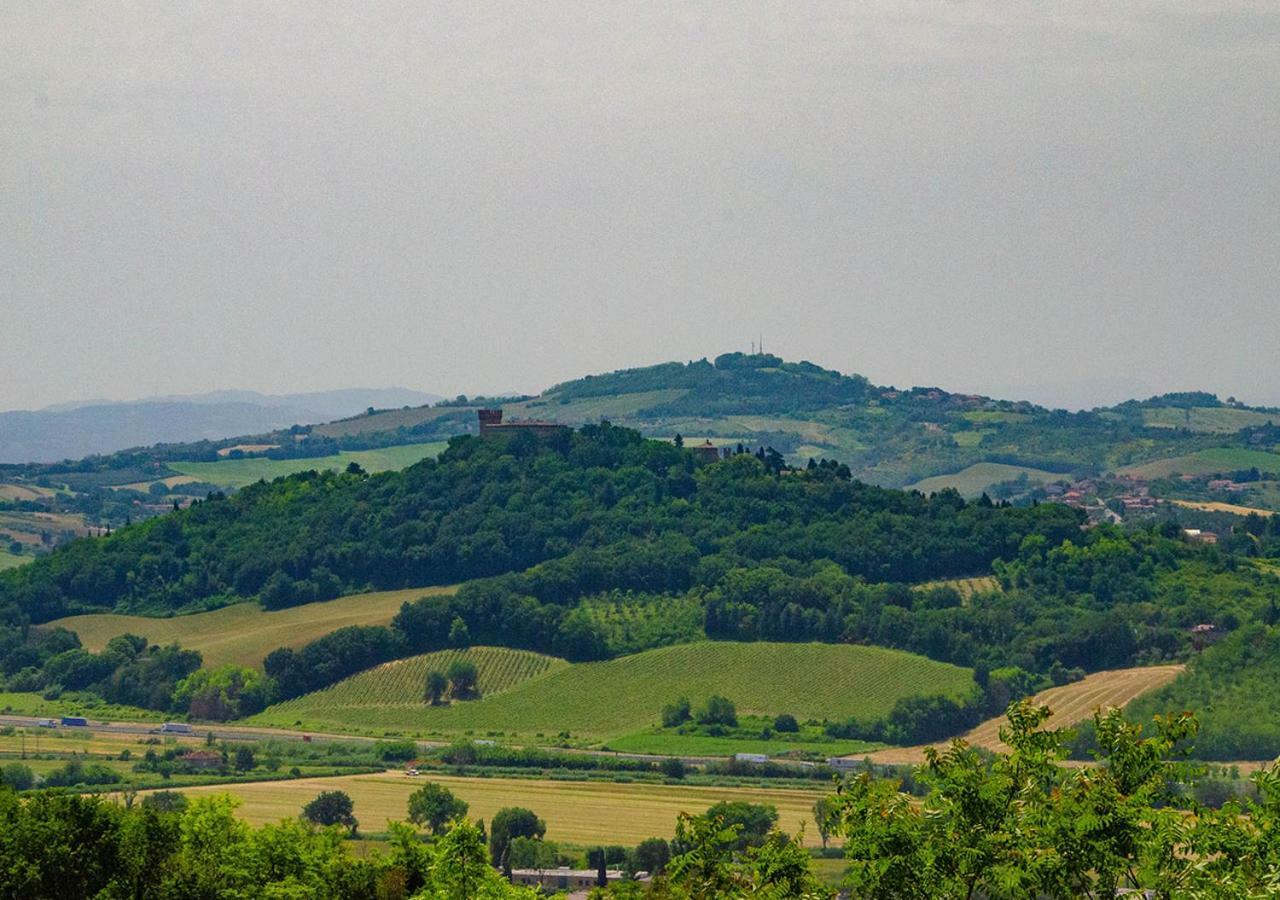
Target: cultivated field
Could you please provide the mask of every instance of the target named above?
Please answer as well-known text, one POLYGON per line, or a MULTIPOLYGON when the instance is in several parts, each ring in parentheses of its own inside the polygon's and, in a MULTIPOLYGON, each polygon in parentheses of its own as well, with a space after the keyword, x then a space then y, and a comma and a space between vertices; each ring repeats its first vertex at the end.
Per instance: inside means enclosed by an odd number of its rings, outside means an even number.
POLYGON ((1222 502, 1208 501, 1193 501, 1173 499, 1168 502, 1182 507, 1207 511, 1232 513, 1237 515, 1244 516, 1255 514, 1265 517, 1273 515, 1274 511, 1270 510, 1222 502))
POLYGON ((6 549, 0 548, 0 570, 17 567, 25 564, 33 560, 33 556, 29 554, 17 555, 11 553, 6 549))
POLYGON ((1031 484, 1054 482, 1068 476, 1034 468, 993 463, 977 463, 955 473, 930 477, 907 486, 905 490, 916 490, 926 494, 937 492, 949 487, 955 489, 967 497, 977 496, 995 484, 1016 479, 1025 474, 1031 484))
MULTIPOLYGON (((547 823, 546 839, 579 845, 619 844, 633 845, 650 836, 672 837, 679 812, 700 813, 721 800, 741 800, 773 804, 779 811, 779 827, 793 835, 806 821, 805 840, 810 847, 821 844, 813 822, 812 804, 831 788, 828 784, 815 785, 815 790, 767 788, 730 788, 584 781, 429 776, 469 804, 468 818, 490 820, 502 807, 519 806, 531 809, 547 823)), ((384 831, 388 820, 406 820, 408 796, 429 778, 392 773, 188 788, 182 791, 192 797, 208 793, 230 793, 243 801, 237 813, 249 823, 260 824, 298 816, 303 805, 325 790, 343 790, 351 796, 361 829, 368 832, 384 831)))
POLYGON ((1280 472, 1280 454, 1263 451, 1238 448, 1211 448, 1187 455, 1163 459, 1139 465, 1131 466, 1119 470, 1119 474, 1127 474, 1149 479, 1165 477, 1175 474, 1206 475, 1229 472, 1256 467, 1263 472, 1280 472))
POLYGON ((131 490, 147 493, 153 484, 160 483, 171 489, 184 484, 198 483, 201 479, 188 475, 177 475, 151 481, 141 481, 118 485, 113 485, 112 488, 118 490, 131 490))
POLYGON ((54 700, 46 700, 40 692, 0 692, 0 712, 16 715, 54 718, 64 715, 80 715, 103 721, 161 721, 166 717, 164 713, 135 707, 108 703, 91 694, 65 694, 54 700))
MULTIPOLYGON (((1185 668, 1181 665, 1163 665, 1114 670, 1095 673, 1076 683, 1050 688, 1035 695, 1032 699, 1037 704, 1047 704, 1053 714, 1048 724, 1052 727, 1067 727, 1090 717, 1096 708, 1121 708, 1140 695, 1169 683, 1185 668)), ((999 739, 999 731, 1006 723, 1001 715, 982 723, 963 736, 969 744, 998 752, 1009 749, 999 739)), ((867 754, 872 761, 888 764, 917 764, 924 760, 923 746, 904 748, 895 748, 867 754)))
POLYGON ((563 404, 555 394, 518 403, 502 405, 507 419, 536 418, 576 424, 611 417, 618 418, 636 414, 642 410, 676 400, 687 393, 687 389, 667 389, 605 396, 577 398, 563 404))
POLYGON ((328 457, 278 460, 261 457, 222 460, 214 462, 167 462, 170 469, 201 481, 232 489, 240 488, 262 479, 269 481, 278 477, 308 470, 341 470, 353 461, 371 473, 405 468, 425 458, 437 456, 446 446, 442 441, 432 443, 410 444, 371 450, 345 451, 328 457))
POLYGON ((494 733, 531 738, 569 731, 574 737, 601 740, 635 733, 658 723, 662 706, 684 695, 696 705, 713 693, 733 699, 741 714, 775 715, 786 711, 801 719, 884 715, 899 698, 926 692, 960 695, 972 687, 971 671, 900 651, 864 646, 821 644, 698 642, 653 650, 608 661, 548 667, 547 671, 495 696, 434 708, 420 703, 421 683, 392 688, 392 676, 364 673, 326 690, 275 706, 250 720, 256 724, 290 727, 298 724, 321 731, 431 734, 494 733), (375 700, 357 704, 355 691, 365 691, 375 700))
POLYGON ((948 587, 955 589, 966 602, 973 594, 1000 590, 999 580, 993 575, 985 575, 965 578, 937 580, 921 583, 915 586, 915 590, 928 590, 933 588, 948 587))
POLYGON ((8 535, 10 539, 29 545, 39 545, 43 543, 43 535, 48 534, 57 539, 68 533, 77 536, 85 536, 90 532, 80 514, 15 511, 0 512, 0 531, 8 535))
POLYGON ((1168 407, 1143 409, 1144 424, 1150 427, 1185 428, 1195 432, 1218 433, 1234 433, 1244 428, 1272 423, 1280 423, 1279 414, 1229 408, 1203 407, 1184 409, 1168 407))
POLYGON ((0 483, 0 499, 12 501, 33 501, 56 495, 58 493, 55 489, 26 484, 0 483))
POLYGON ((411 428, 459 411, 465 411, 467 407, 430 407, 425 406, 406 409, 396 409, 375 412, 372 416, 361 415, 338 421, 313 426, 311 433, 328 437, 337 437, 367 433, 394 431, 402 427, 411 428))
POLYGON ((111 638, 124 633, 140 634, 153 643, 165 644, 175 641, 184 647, 201 651, 207 668, 229 662, 258 668, 266 654, 281 646, 298 647, 347 625, 376 625, 390 622, 402 604, 427 595, 452 593, 453 587, 432 587, 352 595, 277 611, 265 611, 256 603, 241 603, 210 612, 164 618, 109 614, 91 614, 66 617, 50 622, 48 626, 60 626, 76 632, 85 648, 100 651, 111 638))
POLYGON ((348 710, 357 718, 374 709, 389 711, 398 716, 414 716, 422 710, 426 675, 433 671, 445 672, 453 661, 468 660, 476 664, 481 697, 487 697, 507 691, 528 680, 569 665, 564 660, 530 651, 495 647, 476 647, 463 650, 445 650, 386 663, 355 675, 331 687, 272 708, 284 719, 291 710, 328 709, 339 715, 348 710))

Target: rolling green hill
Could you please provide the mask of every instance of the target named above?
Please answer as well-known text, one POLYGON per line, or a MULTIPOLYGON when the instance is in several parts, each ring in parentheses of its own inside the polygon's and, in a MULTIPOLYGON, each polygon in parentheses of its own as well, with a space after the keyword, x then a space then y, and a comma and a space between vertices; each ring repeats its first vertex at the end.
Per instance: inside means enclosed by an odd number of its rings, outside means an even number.
POLYGON ((483 680, 507 657, 529 674, 521 681, 511 677, 502 693, 445 707, 429 707, 421 701, 424 674, 445 659, 440 653, 404 660, 361 673, 333 686, 272 707, 250 720, 257 724, 313 728, 317 730, 455 734, 497 732, 524 737, 568 731, 579 737, 603 740, 644 729, 659 721, 662 705, 686 695, 696 704, 712 694, 727 696, 737 704, 739 713, 779 714, 786 711, 802 719, 885 715, 897 699, 927 692, 963 696, 973 684, 970 670, 903 652, 859 645, 702 642, 662 648, 603 662, 568 664, 548 658, 540 673, 532 673, 531 655, 519 651, 473 650, 483 680))
POLYGON ((1197 432, 1224 433, 1234 433, 1244 428, 1269 424, 1280 424, 1280 414, 1228 407, 1158 407, 1143 410, 1145 424, 1155 427, 1182 428, 1197 432))
POLYGON ((1125 467, 1121 473, 1147 478, 1162 478, 1173 474, 1206 475, 1231 472, 1255 467, 1264 472, 1280 472, 1280 453, 1244 448, 1209 448, 1185 455, 1161 459, 1144 464, 1125 467))
POLYGON ((1274 687, 1280 677, 1280 631, 1273 627, 1249 626, 1205 650, 1191 661, 1186 671, 1170 684, 1135 701, 1128 710, 1133 721, 1148 722, 1155 714, 1175 714, 1184 710, 1195 710, 1201 726, 1195 741, 1196 758, 1212 760, 1273 760, 1280 752, 1280 700, 1274 687))

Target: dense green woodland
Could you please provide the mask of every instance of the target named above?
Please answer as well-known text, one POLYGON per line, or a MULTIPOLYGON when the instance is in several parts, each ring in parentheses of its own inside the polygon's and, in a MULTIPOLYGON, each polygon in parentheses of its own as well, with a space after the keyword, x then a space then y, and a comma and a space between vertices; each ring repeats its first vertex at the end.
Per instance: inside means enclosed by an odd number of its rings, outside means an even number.
POLYGON ((750 455, 700 469, 685 450, 607 425, 585 427, 546 444, 524 434, 507 439, 456 438, 438 461, 427 460, 397 474, 311 473, 251 486, 228 498, 216 496, 186 510, 74 545, 0 578, 0 600, 39 622, 71 612, 108 609, 160 613, 262 595, 269 606, 326 598, 345 591, 449 583, 520 570, 580 548, 603 548, 625 541, 680 539, 694 555, 746 561, 784 557, 805 563, 830 558, 850 573, 878 581, 912 581, 987 570, 994 559, 1012 553, 1026 534, 1043 533, 1056 541, 1075 531, 1077 516, 1062 507, 1014 510, 977 507, 945 495, 931 499, 879 489, 833 477, 830 469, 777 473, 750 455))

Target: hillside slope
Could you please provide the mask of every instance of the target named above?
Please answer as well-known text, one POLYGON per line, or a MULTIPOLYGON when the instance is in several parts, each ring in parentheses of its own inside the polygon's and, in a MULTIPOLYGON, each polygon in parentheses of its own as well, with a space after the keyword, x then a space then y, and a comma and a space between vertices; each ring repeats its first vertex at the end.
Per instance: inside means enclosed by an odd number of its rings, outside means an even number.
POLYGON ((428 403, 441 398, 435 395, 395 388, 383 389, 354 389, 268 396, 254 391, 222 391, 205 394, 165 396, 125 402, 96 401, 79 404, 64 404, 40 410, 0 412, 0 463, 53 462, 157 444, 219 439, 348 416, 372 407, 428 403))
POLYGON ((299 647, 340 628, 356 625, 383 625, 391 621, 403 604, 427 596, 451 593, 452 587, 434 587, 349 595, 342 598, 274 611, 263 610, 257 603, 243 602, 213 611, 172 617, 154 617, 114 614, 88 614, 65 617, 48 622, 46 628, 62 627, 76 633, 85 649, 99 653, 113 637, 128 633, 146 637, 151 644, 179 643, 182 647, 199 651, 207 668, 227 663, 260 668, 266 655, 279 647, 299 647))
POLYGON ((354 676, 326 689, 272 707, 252 719, 253 723, 341 731, 367 730, 446 734, 501 732, 529 737, 566 731, 593 739, 609 739, 659 723, 662 706, 684 695, 697 704, 713 693, 729 697, 741 713, 777 714, 787 712, 802 720, 809 718, 877 717, 886 714, 898 699, 927 692, 963 696, 974 685, 970 670, 899 651, 857 645, 701 642, 662 648, 612 660, 568 665, 548 663, 540 674, 533 674, 494 696, 435 708, 422 703, 422 675, 444 658, 402 660, 354 676))
POLYGON ((692 557, 726 551, 743 560, 790 555, 803 564, 826 559, 873 581, 914 581, 987 571, 995 558, 1012 556, 1026 535, 1040 532, 1055 543, 1075 532, 1080 516, 1064 507, 993 508, 882 490, 851 482, 829 469, 783 473, 780 459, 744 455, 710 465, 677 448, 614 426, 588 426, 544 442, 524 433, 509 437, 456 439, 438 459, 426 459, 399 473, 306 473, 247 487, 230 497, 213 496, 182 510, 70 546, 0 576, 0 603, 13 602, 38 623, 77 611, 157 612, 263 594, 274 607, 353 590, 453 583, 522 569, 581 548, 618 546, 630 553, 637 534, 673 540, 657 557, 649 551, 619 578, 592 576, 593 589, 680 590, 692 585, 692 557), (680 574, 661 574, 678 562, 680 574))
MULTIPOLYGON (((1034 695, 1030 702, 1036 705, 1047 705, 1053 714, 1045 727, 1063 728, 1075 725, 1091 716, 1096 709, 1124 708, 1135 700, 1168 684, 1185 671, 1183 665, 1160 665, 1096 672, 1077 682, 1049 688, 1034 695)), ((959 737, 971 745, 999 753, 1008 752, 1010 748, 1000 740, 999 731, 1008 724, 1002 714, 986 721, 959 737)), ((914 765, 924 762, 924 746, 887 749, 864 755, 873 762, 894 765, 914 765)), ((932 745, 941 749, 947 744, 932 745)))

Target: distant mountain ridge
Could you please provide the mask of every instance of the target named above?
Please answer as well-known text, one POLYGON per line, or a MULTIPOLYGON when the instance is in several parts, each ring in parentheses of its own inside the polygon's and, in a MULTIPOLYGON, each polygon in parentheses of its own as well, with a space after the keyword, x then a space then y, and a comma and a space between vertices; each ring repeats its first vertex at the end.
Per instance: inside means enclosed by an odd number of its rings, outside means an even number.
POLYGON ((277 395, 235 390, 149 398, 133 401, 92 401, 82 404, 61 404, 40 410, 0 412, 0 463, 53 462, 154 444, 219 439, 234 435, 262 433, 299 424, 322 422, 352 415, 370 408, 393 408, 422 405, 440 400, 438 395, 394 387, 382 389, 359 388, 277 395))

